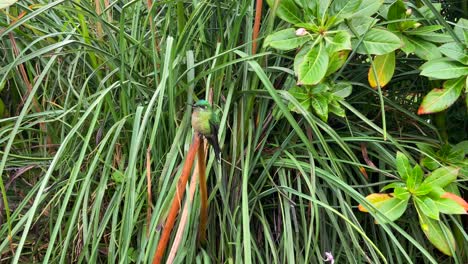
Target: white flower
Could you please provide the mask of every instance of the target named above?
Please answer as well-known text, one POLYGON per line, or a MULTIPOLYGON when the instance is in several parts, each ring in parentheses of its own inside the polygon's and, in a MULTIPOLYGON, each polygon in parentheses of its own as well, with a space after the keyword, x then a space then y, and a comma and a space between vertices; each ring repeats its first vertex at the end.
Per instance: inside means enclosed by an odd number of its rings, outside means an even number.
POLYGON ((295 31, 296 36, 303 36, 307 34, 308 33, 306 29, 304 28, 300 28, 295 31))

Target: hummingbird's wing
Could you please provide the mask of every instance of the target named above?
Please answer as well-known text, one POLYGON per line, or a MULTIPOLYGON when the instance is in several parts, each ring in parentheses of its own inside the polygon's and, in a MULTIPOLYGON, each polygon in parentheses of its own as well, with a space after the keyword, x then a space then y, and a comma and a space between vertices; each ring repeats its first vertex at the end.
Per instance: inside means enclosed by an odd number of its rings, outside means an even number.
POLYGON ((211 145, 213 146, 215 154, 216 159, 219 163, 221 160, 221 151, 219 145, 218 136, 219 126, 219 122, 215 122, 218 120, 210 120, 211 133, 210 137, 207 137, 208 140, 211 145))

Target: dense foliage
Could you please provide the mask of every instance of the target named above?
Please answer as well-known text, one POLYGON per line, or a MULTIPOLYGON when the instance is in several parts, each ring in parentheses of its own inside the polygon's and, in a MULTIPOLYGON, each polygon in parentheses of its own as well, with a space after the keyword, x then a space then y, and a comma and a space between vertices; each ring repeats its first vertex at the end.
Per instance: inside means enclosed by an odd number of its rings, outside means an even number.
POLYGON ((211 150, 207 160, 209 213, 206 245, 197 241, 201 204, 195 176, 189 185, 177 223, 180 229, 173 231, 165 257, 176 262, 251 263, 319 263, 333 259, 337 263, 468 263, 468 236, 466 228, 468 161, 468 54, 468 26, 466 1, 450 1, 316 0, 267 0, 259 10, 260 0, 126 1, 0 1, 0 194, 0 262, 147 263, 153 258, 171 204, 193 135, 190 125, 191 105, 196 99, 210 99, 221 119, 219 134, 223 161, 217 164, 211 150))

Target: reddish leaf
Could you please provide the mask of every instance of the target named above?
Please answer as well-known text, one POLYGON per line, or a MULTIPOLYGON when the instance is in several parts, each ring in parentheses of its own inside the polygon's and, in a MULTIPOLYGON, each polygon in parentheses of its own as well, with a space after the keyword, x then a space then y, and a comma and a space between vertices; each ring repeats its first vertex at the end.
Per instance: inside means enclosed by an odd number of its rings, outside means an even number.
POLYGON ((460 205, 467 211, 468 211, 468 202, 466 201, 461 197, 449 192, 445 192, 442 196, 441 194, 441 198, 447 198, 452 200, 456 202, 460 205))

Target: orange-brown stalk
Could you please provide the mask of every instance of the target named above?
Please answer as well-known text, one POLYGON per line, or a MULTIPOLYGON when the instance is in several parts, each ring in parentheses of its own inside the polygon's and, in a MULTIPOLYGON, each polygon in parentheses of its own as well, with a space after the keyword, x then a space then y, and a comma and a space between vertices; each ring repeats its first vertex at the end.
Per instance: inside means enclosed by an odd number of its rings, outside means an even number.
POLYGON ((198 148, 198 163, 200 191, 200 198, 201 202, 200 215, 199 230, 198 237, 200 245, 206 243, 206 229, 208 218, 208 196, 207 191, 206 174, 205 151, 203 146, 198 148))
POLYGON ((262 10, 263 0, 257 0, 256 2, 256 6, 254 26, 252 38, 253 39, 252 50, 252 54, 256 54, 257 46, 257 40, 259 33, 261 21, 262 10))
POLYGON ((162 234, 157 247, 152 263, 157 264, 161 263, 163 257, 169 240, 172 229, 175 223, 176 218, 180 208, 181 201, 184 195, 187 182, 191 171, 195 156, 200 145, 200 137, 196 134, 189 149, 183 169, 177 185, 176 193, 173 199, 171 207, 165 224, 163 228, 162 234))

